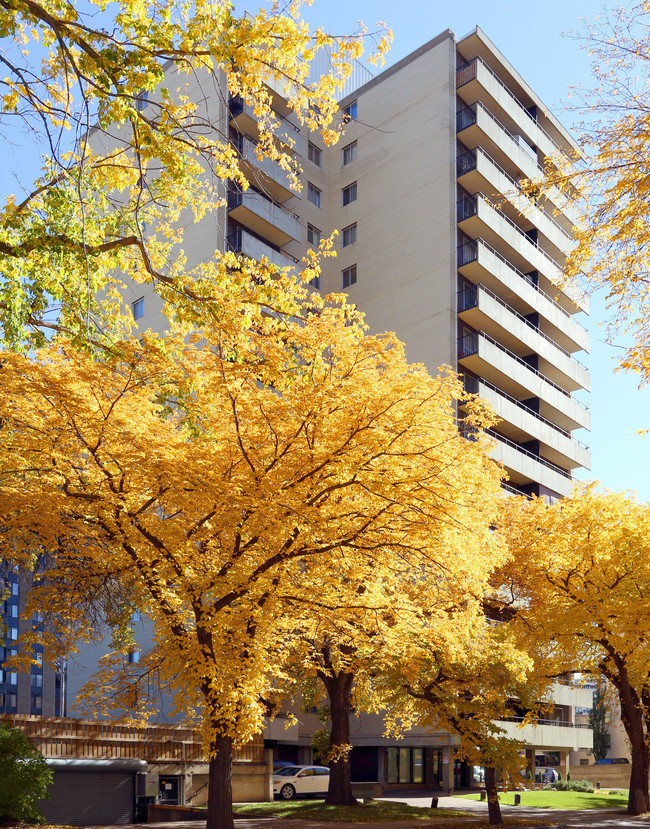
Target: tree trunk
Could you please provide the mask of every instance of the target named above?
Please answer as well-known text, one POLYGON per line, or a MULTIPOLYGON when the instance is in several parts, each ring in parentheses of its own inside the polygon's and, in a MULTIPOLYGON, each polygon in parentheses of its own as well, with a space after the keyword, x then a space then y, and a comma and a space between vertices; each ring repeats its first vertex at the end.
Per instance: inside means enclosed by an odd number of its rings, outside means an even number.
POLYGON ((350 725, 349 721, 351 704, 351 691, 354 680, 354 673, 341 673, 329 675, 318 672, 328 693, 331 723, 331 748, 335 759, 330 764, 330 774, 329 787, 325 802, 332 805, 359 805, 352 792, 349 756, 350 738, 350 725))
POLYGON ((206 829, 234 829, 234 824, 232 808, 232 738, 225 736, 217 736, 212 743, 212 754, 209 765, 209 776, 207 814, 207 822, 206 829))
POLYGON ((649 752, 644 737, 642 728, 639 733, 635 733, 630 739, 631 753, 631 764, 628 805, 627 811, 628 815, 639 815, 650 811, 650 800, 648 786, 648 778, 650 766, 649 752))
POLYGON ((497 787, 497 772, 495 768, 490 766, 486 766, 485 771, 485 783, 488 807, 489 824, 493 825, 498 824, 503 824, 497 787))
POLYGON ((617 668, 616 672, 605 673, 615 686, 618 693, 621 719, 629 741, 631 750, 631 765, 627 814, 632 815, 639 815, 650 811, 650 800, 648 788, 648 776, 650 765, 650 749, 647 744, 643 705, 637 689, 630 682, 626 664, 623 659, 617 656, 613 661, 617 668))

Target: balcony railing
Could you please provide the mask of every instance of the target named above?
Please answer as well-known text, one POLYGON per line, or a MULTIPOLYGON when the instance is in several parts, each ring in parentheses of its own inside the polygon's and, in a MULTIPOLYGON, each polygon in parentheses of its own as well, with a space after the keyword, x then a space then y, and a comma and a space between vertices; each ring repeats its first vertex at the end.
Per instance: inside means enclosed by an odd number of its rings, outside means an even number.
POLYGON ((479 290, 483 292, 513 315, 523 324, 529 327, 538 335, 580 367, 587 372, 587 367, 578 360, 566 349, 560 345, 549 336, 540 330, 539 327, 517 311, 504 300, 495 293, 485 286, 479 283, 475 285, 466 286, 462 291, 458 292, 458 313, 478 306, 478 294, 479 290))
POLYGON ((522 447, 515 442, 505 437, 490 429, 485 429, 485 433, 498 441, 507 445, 553 471, 570 480, 574 480, 572 474, 568 471, 532 452, 522 447))
MULTIPOLYGON (((139 727, 123 725, 108 721, 74 719, 0 714, 0 721, 20 728, 36 745, 38 749, 45 757, 106 759, 125 758, 140 759, 152 762, 207 762, 200 733, 188 727, 166 724, 139 727)), ((234 751, 234 762, 264 763, 264 739, 260 734, 252 742, 234 751)))
MULTIPOLYGON (((579 723, 558 719, 540 719, 529 722, 528 724, 532 726, 543 725, 571 728, 591 729, 590 725, 586 723, 579 723)), ((524 722, 525 718, 523 717, 501 717, 497 722, 508 722, 519 723, 524 722)))
POLYGON ((563 152, 557 143, 540 124, 536 117, 528 109, 515 95, 487 63, 479 56, 478 56, 467 64, 457 69, 456 77, 457 79, 456 84, 457 88, 477 78, 477 68, 479 64, 489 73, 500 87, 509 97, 512 101, 527 118, 531 120, 536 127, 548 140, 558 152, 563 152))
MULTIPOLYGON (((494 168, 502 176, 508 181, 513 196, 530 200, 529 196, 522 191, 520 184, 487 153, 480 146, 474 150, 468 150, 457 156, 457 177, 477 169, 479 155, 483 156, 494 168)), ((530 203, 530 210, 537 210, 543 219, 549 222, 570 243, 574 243, 574 237, 564 229, 560 223, 537 204, 530 203)), ((504 191, 501 195, 506 196, 509 194, 504 191)))
POLYGON ((588 412, 589 407, 579 400, 573 397, 571 393, 567 391, 547 377, 537 369, 534 368, 523 359, 514 353, 490 336, 483 332, 474 331, 458 338, 457 345, 457 358, 460 359, 477 354, 479 349, 479 338, 484 339, 516 361, 573 402, 588 412))
POLYGON ((565 316, 583 331, 588 330, 577 320, 552 297, 532 281, 530 277, 525 274, 508 261, 507 258, 482 239, 481 238, 474 240, 470 240, 457 247, 458 255, 458 268, 478 260, 478 246, 481 245, 486 248, 489 252, 502 261, 509 269, 513 271, 531 287, 552 304, 565 316))
POLYGON ((499 218, 506 222, 515 231, 522 237, 561 274, 563 270, 562 266, 541 247, 537 242, 532 240, 518 225, 497 207, 482 193, 479 192, 460 199, 457 203, 457 221, 460 222, 477 214, 479 200, 495 211, 499 218))

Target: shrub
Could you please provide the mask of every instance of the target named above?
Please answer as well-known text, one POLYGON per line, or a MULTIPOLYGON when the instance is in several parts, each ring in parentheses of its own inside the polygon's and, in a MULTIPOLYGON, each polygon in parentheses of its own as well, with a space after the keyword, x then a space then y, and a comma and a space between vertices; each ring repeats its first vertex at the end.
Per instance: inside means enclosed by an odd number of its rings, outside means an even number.
POLYGON ((10 725, 0 724, 0 822, 21 821, 32 823, 43 823, 43 818, 34 805, 36 800, 48 797, 48 785, 52 780, 52 772, 35 746, 21 730, 10 725))
POLYGON ((593 784, 589 781, 585 779, 575 780, 557 781, 555 784, 555 788, 559 791, 573 791, 593 793, 594 789, 593 784))

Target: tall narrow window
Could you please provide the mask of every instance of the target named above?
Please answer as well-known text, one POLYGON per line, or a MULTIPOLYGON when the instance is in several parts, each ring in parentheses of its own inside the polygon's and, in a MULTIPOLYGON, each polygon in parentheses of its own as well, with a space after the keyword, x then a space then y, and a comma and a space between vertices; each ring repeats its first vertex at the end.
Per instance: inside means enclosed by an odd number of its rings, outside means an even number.
POLYGON ((353 182, 353 183, 342 189, 342 205, 345 206, 353 202, 357 199, 357 182, 353 182))
POLYGON ((347 268, 342 271, 342 285, 343 289, 348 287, 357 282, 357 268, 356 264, 347 268))
POLYGON ((140 298, 132 303, 132 310, 133 318, 136 320, 144 316, 144 298, 140 298))
POLYGON ((315 248, 319 246, 321 239, 321 233, 319 229, 308 223, 307 230, 307 238, 308 242, 311 246, 315 248))
POLYGON ((357 118, 357 100, 355 100, 343 108, 344 119, 343 117, 344 123, 346 123, 357 118))
POLYGON ((355 223, 343 229, 342 234, 342 247, 346 247, 356 242, 357 240, 357 223, 355 223))
POLYGON ((311 203, 320 208, 321 206, 321 190, 314 185, 310 182, 308 182, 308 199, 311 203))
POLYGON ((322 153, 321 149, 314 144, 310 140, 308 143, 308 159, 313 163, 320 167, 322 164, 322 153))
POLYGON ((357 143, 358 142, 354 141, 342 149, 342 165, 345 166, 357 158, 357 143))

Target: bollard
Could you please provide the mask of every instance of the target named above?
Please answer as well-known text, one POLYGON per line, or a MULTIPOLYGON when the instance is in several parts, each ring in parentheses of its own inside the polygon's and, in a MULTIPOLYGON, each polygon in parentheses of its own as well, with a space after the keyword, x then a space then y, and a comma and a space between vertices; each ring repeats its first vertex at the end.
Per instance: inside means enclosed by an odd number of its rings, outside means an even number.
POLYGON ((486 799, 486 792, 487 791, 483 790, 481 791, 480 792, 480 801, 485 801, 486 799))
POLYGON ((434 796, 432 799, 430 808, 434 809, 438 807, 438 797, 434 796))
POLYGON ((600 789, 601 787, 601 783, 602 782, 598 781, 596 783, 596 789, 600 789))
POLYGON ((521 804, 521 795, 519 794, 515 794, 514 797, 514 805, 517 806, 521 804))

